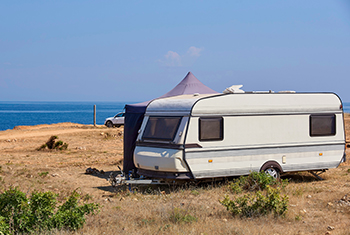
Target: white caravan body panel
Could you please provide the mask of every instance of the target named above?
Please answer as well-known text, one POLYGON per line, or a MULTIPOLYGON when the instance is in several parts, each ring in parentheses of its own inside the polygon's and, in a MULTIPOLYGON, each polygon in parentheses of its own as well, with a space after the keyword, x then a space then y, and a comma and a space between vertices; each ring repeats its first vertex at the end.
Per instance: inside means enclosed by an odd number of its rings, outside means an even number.
MULTIPOLYGON (((185 95, 155 100, 151 102, 147 108, 142 126, 137 141, 137 146, 134 153, 134 161, 137 168, 150 171, 169 172, 177 173, 188 172, 196 179, 242 175, 248 174, 252 171, 260 171, 265 163, 273 162, 279 166, 279 170, 283 172, 294 171, 319 170, 337 167, 343 158, 345 150, 345 137, 342 104, 338 96, 332 93, 244 93, 242 94, 198 95, 185 95), (155 123, 160 122, 165 117, 172 123, 177 123, 176 130, 172 131, 172 136, 167 136, 167 139, 154 139, 147 126, 149 121, 155 123)), ((165 129, 163 133, 169 133, 165 129)))

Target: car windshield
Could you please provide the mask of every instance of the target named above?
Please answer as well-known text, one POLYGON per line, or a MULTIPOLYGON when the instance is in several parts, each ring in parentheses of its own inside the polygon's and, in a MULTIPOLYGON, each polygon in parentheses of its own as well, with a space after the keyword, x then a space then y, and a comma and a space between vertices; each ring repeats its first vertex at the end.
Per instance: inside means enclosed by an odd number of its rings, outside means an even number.
POLYGON ((172 141, 174 138, 182 117, 149 117, 143 136, 143 139, 157 140, 161 140, 172 141))
POLYGON ((123 117, 124 115, 124 113, 120 113, 115 116, 116 117, 123 117))

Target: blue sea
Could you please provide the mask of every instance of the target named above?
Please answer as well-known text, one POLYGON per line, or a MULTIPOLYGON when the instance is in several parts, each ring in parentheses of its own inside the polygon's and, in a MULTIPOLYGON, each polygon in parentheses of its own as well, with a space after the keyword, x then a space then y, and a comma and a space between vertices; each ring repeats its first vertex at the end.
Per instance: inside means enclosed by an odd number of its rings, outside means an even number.
POLYGON ((96 104, 96 124, 100 125, 104 124, 105 119, 113 116, 119 112, 123 111, 125 104, 130 104, 130 102, 8 102, 0 101, 0 130, 12 129, 16 126, 23 125, 28 125, 49 124, 65 122, 69 122, 83 124, 93 124, 94 121, 93 116, 93 108, 96 104))
POLYGON ((350 103, 348 102, 344 102, 343 105, 343 109, 345 113, 350 113, 350 103))
MULTIPOLYGON (((28 125, 49 124, 65 122, 69 122, 83 124, 93 124, 93 106, 96 105, 96 124, 100 125, 104 124, 105 119, 113 116, 119 112, 123 111, 125 104, 130 104, 130 102, 8 102, 0 101, 0 130, 12 129, 16 126, 23 125, 28 125)), ((343 108, 345 113, 350 113, 350 103, 343 103, 344 107, 343 108)))

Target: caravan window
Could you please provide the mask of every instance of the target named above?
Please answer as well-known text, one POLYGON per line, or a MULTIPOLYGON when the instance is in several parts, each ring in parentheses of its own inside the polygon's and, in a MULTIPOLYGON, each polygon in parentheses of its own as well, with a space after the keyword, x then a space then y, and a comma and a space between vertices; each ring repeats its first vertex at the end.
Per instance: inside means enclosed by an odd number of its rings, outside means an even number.
POLYGON ((335 115, 333 114, 312 114, 314 115, 310 115, 310 136, 329 136, 334 135, 336 134, 335 115))
POLYGON ((199 121, 199 140, 202 141, 208 141, 223 140, 223 118, 221 117, 214 117, 212 118, 200 118, 199 121))
POLYGON ((176 133, 182 117, 149 117, 148 122, 147 122, 143 136, 143 139, 160 140, 172 141, 174 138, 176 133))

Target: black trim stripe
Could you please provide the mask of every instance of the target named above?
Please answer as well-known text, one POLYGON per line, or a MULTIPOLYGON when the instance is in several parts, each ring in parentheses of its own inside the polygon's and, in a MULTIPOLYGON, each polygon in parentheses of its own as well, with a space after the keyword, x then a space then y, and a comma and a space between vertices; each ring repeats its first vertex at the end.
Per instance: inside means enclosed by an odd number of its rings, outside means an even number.
POLYGON ((161 148, 177 149, 181 150, 184 149, 183 145, 177 144, 163 143, 147 142, 136 142, 136 146, 148 147, 161 148))

